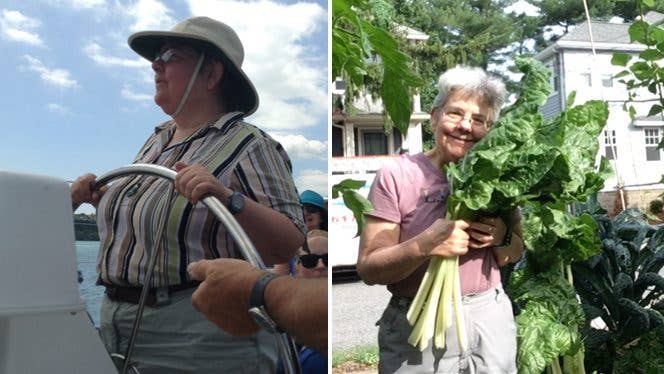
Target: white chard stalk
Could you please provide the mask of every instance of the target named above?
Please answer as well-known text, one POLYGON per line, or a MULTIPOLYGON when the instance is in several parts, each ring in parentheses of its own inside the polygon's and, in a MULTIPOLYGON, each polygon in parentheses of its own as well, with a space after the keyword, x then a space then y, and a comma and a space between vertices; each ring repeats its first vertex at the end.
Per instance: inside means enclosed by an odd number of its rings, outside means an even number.
POLYGON ((452 324, 451 306, 453 306, 459 345, 463 353, 467 348, 464 313, 463 313, 459 275, 458 256, 445 258, 436 256, 432 258, 415 297, 407 313, 407 318, 413 329, 408 340, 409 344, 417 347, 422 351, 428 346, 429 340, 433 339, 434 347, 440 349, 445 348, 445 332, 452 324))

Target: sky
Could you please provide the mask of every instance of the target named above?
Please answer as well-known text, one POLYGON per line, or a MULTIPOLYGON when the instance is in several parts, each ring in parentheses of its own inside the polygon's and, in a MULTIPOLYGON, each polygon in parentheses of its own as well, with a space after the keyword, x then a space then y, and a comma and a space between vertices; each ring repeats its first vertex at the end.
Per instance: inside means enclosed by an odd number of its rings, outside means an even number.
MULTIPOLYGON (((266 131, 286 148, 293 162, 293 176, 299 191, 312 189, 327 197, 328 39, 327 0, 261 0, 257 1, 203 0, 159 1, 155 0, 0 0, 0 76, 4 89, 0 95, 4 117, 1 123, 0 170, 46 175, 72 181, 88 171, 99 175, 130 163, 156 125, 170 119, 154 102, 154 76, 149 62, 141 58, 128 47, 127 38, 134 32, 148 30, 167 30, 186 18, 203 15, 228 23, 238 34, 246 50, 243 69, 255 85, 260 97, 259 109, 245 120, 266 131)), ((93 212, 92 206, 84 205, 78 212, 93 212)))

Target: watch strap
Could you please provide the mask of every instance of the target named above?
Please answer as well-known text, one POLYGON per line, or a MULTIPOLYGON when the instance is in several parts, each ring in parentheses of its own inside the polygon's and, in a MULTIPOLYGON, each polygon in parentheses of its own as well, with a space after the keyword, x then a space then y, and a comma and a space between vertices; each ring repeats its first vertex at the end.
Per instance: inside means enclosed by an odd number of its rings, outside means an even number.
POLYGON ((249 303, 249 307, 263 307, 265 302, 264 297, 265 289, 269 282, 279 276, 271 272, 267 272, 260 277, 254 284, 251 290, 249 303))
POLYGON ((268 272, 261 276, 253 285, 250 296, 248 312, 252 319, 263 329, 273 334, 277 334, 282 332, 274 321, 267 312, 264 299, 265 289, 269 282, 277 277, 275 273, 268 272))
POLYGON ((512 238, 513 232, 512 230, 508 228, 502 242, 499 246, 502 247, 506 247, 511 245, 512 238))

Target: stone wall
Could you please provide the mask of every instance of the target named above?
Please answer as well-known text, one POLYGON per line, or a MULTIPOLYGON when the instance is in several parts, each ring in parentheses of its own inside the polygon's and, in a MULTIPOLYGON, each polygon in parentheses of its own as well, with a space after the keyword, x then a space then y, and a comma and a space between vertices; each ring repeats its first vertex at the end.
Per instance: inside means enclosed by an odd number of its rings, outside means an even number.
MULTIPOLYGON (((652 189, 648 190, 623 190, 626 197, 626 203, 628 208, 638 208, 645 211, 648 209, 650 201, 659 198, 662 193, 664 193, 664 189, 652 189)), ((615 209, 620 207, 619 201, 616 196, 617 191, 610 192, 598 192, 598 200, 601 206, 610 213, 615 209)))

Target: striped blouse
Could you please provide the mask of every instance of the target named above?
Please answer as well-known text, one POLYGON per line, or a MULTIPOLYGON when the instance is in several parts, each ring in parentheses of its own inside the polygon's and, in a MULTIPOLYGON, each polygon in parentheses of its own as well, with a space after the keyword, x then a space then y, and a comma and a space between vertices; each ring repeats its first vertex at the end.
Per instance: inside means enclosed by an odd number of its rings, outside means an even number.
MULTIPOLYGON (((172 286, 189 282, 186 266, 190 263, 202 259, 225 258, 242 258, 241 253, 224 227, 202 203, 193 205, 171 188, 172 183, 162 178, 151 176, 128 176, 113 183, 100 201, 97 211, 97 220, 100 236, 100 248, 97 264, 101 284, 124 286, 142 286, 152 248, 158 248, 159 253, 152 281, 153 287, 172 286), (166 215, 167 219, 162 237, 157 240, 155 236, 166 215)), ((177 161, 203 165, 224 184, 252 199, 289 217, 301 231, 305 230, 299 198, 293 180, 290 159, 281 145, 260 129, 241 120, 243 113, 235 112, 224 115, 214 123, 203 127, 181 142, 166 148, 175 130, 175 123, 171 120, 159 126, 138 153, 133 163, 151 163, 173 168, 177 161)))

